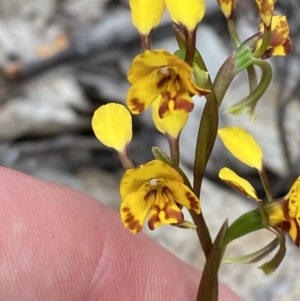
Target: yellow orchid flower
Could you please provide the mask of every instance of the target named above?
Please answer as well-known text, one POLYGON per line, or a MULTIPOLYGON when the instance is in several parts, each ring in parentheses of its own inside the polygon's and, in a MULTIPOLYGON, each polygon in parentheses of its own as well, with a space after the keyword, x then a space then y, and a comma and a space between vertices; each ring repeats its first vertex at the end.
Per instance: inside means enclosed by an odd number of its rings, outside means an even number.
MULTIPOLYGON (((263 205, 268 217, 270 226, 281 229, 286 232, 288 232, 297 246, 300 247, 300 175, 286 196, 277 200, 271 200, 263 205)), ((219 130, 219 134, 227 149, 235 156, 243 162, 251 167, 257 168, 258 172, 261 173, 262 163, 262 153, 260 148, 251 135, 250 135, 242 129, 232 127, 234 128, 226 128, 219 130)), ((260 201, 254 188, 247 180, 239 176, 233 171, 225 167, 220 170, 219 175, 220 179, 239 191, 246 196, 257 201, 260 201)), ((263 181, 264 187, 268 187, 265 183, 265 176, 262 174, 261 180, 263 181)), ((271 195, 270 190, 265 192, 271 195)))
POLYGON ((233 15, 236 5, 236 0, 217 0, 218 3, 223 13, 227 19, 231 18, 233 15))
POLYGON ((245 164, 251 167, 255 168, 260 171, 262 170, 262 164, 263 154, 261 149, 258 144, 251 135, 241 128, 237 127, 229 127, 223 128, 218 130, 218 134, 225 146, 232 154, 234 156, 245 164))
MULTIPOLYGON (((290 28, 287 20, 285 16, 279 16, 273 16, 271 28, 271 39, 269 45, 267 49, 261 58, 264 59, 275 56, 283 56, 287 55, 290 51, 291 47, 291 41, 289 37, 290 28)), ((255 35, 261 37, 257 42, 255 50, 258 50, 261 46, 264 29, 263 23, 261 23, 259 29, 258 33, 255 35)))
POLYGON ((158 130, 162 133, 175 139, 178 138, 183 128, 187 122, 189 115, 188 113, 183 110, 178 110, 167 116, 163 118, 160 117, 158 113, 159 111, 159 107, 161 100, 161 96, 160 96, 153 102, 152 109, 152 117, 155 125, 158 130))
POLYGON ((165 0, 130 0, 129 3, 131 9, 132 17, 133 24, 142 35, 148 35, 154 27, 156 27, 160 22, 162 18, 165 8, 165 0))
POLYGON ((270 27, 271 26, 274 8, 276 1, 274 0, 255 0, 257 4, 259 11, 260 16, 262 20, 266 27, 270 27))
MULTIPOLYGON (((264 208, 267 214, 269 221, 270 226, 282 229, 283 231, 288 232, 292 239, 299 248, 300 246, 300 177, 299 177, 292 186, 289 192, 285 197, 269 202, 264 203, 264 208)), ((228 168, 224 168, 220 170, 219 177, 225 182, 246 196, 257 201, 259 201, 255 190, 251 184, 246 180, 239 176, 228 168)))
POLYGON ((200 201, 188 187, 184 185, 183 180, 179 173, 167 164, 159 160, 154 160, 132 169, 127 169, 121 180, 120 188, 120 192, 122 200, 120 211, 121 215, 121 219, 125 227, 129 229, 132 233, 137 233, 141 230, 146 219, 148 216, 148 227, 152 230, 164 224, 179 225, 185 221, 181 210, 182 206, 199 214, 200 212, 200 201))
POLYGON ((280 228, 285 231, 289 233, 291 237, 297 246, 300 247, 300 178, 299 176, 292 186, 288 194, 284 197, 278 200, 266 204, 265 209, 269 217, 269 221, 272 226, 280 228))
POLYGON ((159 116, 162 118, 178 110, 184 111, 188 113, 192 111, 194 105, 193 104, 190 94, 203 95, 210 91, 199 87, 195 83, 192 77, 192 69, 188 64, 178 57, 164 50, 156 50, 154 51, 146 51, 135 58, 130 67, 128 73, 128 80, 132 85, 128 92, 126 101, 128 107, 133 114, 139 114, 146 110, 160 95, 161 97, 159 108, 159 116))
POLYGON ((100 141, 107 146, 115 149, 119 152, 123 152, 126 148, 132 138, 132 123, 131 116, 128 110, 122 105, 114 103, 110 103, 102 106, 95 111, 92 120, 92 127, 95 134, 99 141, 100 141))

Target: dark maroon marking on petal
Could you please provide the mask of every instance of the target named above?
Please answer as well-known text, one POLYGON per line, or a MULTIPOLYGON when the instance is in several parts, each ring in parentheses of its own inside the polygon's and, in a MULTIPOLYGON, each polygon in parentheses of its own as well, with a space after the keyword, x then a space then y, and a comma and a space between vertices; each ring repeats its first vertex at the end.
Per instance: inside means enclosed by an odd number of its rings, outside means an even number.
POLYGON ((292 39, 288 38, 283 45, 284 49, 286 55, 289 54, 289 53, 291 49, 292 43, 291 44, 291 40, 292 39))
POLYGON ((286 220, 290 220, 291 218, 289 212, 290 211, 289 208, 289 201, 283 198, 281 202, 280 203, 280 208, 282 209, 284 217, 286 220))
POLYGON ((160 89, 164 86, 170 81, 171 77, 171 75, 167 76, 166 76, 161 79, 156 85, 157 88, 160 89))
POLYGON ((190 192, 186 192, 185 195, 187 198, 189 200, 191 209, 196 210, 200 209, 199 208, 199 200, 190 192))
POLYGON ((166 219, 174 218, 179 222, 181 222, 182 221, 184 217, 182 212, 180 211, 176 211, 172 209, 167 208, 169 207, 166 203, 166 205, 162 211, 166 211, 165 212, 166 219))
POLYGON ((125 207, 121 210, 124 212, 125 212, 125 213, 130 211, 130 208, 129 207, 125 207))
POLYGON ((131 212, 128 212, 127 216, 126 217, 126 221, 125 219, 124 223, 127 224, 129 229, 133 230, 137 230, 137 232, 141 231, 142 227, 142 226, 138 220, 136 220, 131 212))
POLYGON ((295 243, 299 248, 300 244, 300 229, 299 220, 295 220, 297 219, 293 220, 295 221, 296 229, 297 229, 297 233, 295 241, 295 243))
POLYGON ((154 189, 150 191, 144 196, 144 200, 147 201, 150 199, 148 198, 153 198, 155 199, 157 194, 157 190, 155 189, 154 189))
POLYGON ((284 221, 278 224, 272 226, 275 226, 283 230, 284 231, 289 232, 291 228, 291 223, 288 221, 284 221))
POLYGON ((157 214, 152 216, 148 220, 148 226, 150 230, 154 230, 154 223, 158 221, 158 222, 160 221, 159 214, 161 210, 160 210, 159 206, 154 204, 151 210, 153 210, 157 212, 157 214))
POLYGON ((162 98, 161 103, 159 109, 159 117, 162 118, 163 118, 163 115, 169 110, 168 105, 170 98, 170 93, 165 91, 165 92, 162 93, 162 98))
POLYGON ((190 101, 180 97, 185 93, 183 92, 178 92, 175 99, 175 105, 174 109, 177 110, 183 110, 188 113, 192 111, 194 106, 193 102, 190 101))
POLYGON ((261 59, 265 59, 264 60, 269 58, 273 56, 274 50, 274 48, 269 48, 271 49, 267 49, 261 57, 261 59))
POLYGON ((250 197, 249 195, 244 188, 240 186, 235 184, 236 183, 229 180, 225 180, 225 182, 229 184, 230 186, 234 187, 243 194, 250 197))
POLYGON ((141 113, 142 112, 145 110, 145 104, 140 102, 138 98, 134 98, 130 100, 131 105, 133 106, 133 110, 135 110, 141 113))

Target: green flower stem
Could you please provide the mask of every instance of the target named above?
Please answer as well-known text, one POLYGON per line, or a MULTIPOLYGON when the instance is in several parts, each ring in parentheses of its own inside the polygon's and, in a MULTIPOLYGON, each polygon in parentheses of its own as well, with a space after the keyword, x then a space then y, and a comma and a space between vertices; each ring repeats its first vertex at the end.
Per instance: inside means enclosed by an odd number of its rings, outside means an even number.
MULTIPOLYGON (((228 18, 227 21, 227 23, 230 35, 236 48, 239 48, 241 44, 241 43, 236 30, 235 24, 232 18, 228 18)), ((256 74, 255 69, 253 66, 249 66, 248 68, 247 66, 247 70, 249 85, 249 90, 250 94, 253 92, 257 85, 257 78, 256 74)))
POLYGON ((170 151, 171 162, 171 166, 176 170, 180 169, 179 168, 180 148, 179 150, 179 136, 176 138, 174 138, 168 135, 166 135, 168 140, 170 151))
POLYGON ((219 70, 213 83, 213 87, 217 100, 218 104, 218 108, 220 106, 227 90, 228 90, 229 86, 234 78, 238 71, 236 63, 236 52, 234 51, 226 60, 223 64, 219 70))
POLYGON ((277 236, 279 240, 279 249, 275 256, 268 262, 264 263, 262 266, 258 267, 263 270, 266 275, 273 273, 278 267, 282 261, 286 253, 285 237, 284 236, 282 232, 278 233, 277 231, 277 236))
MULTIPOLYGON (((204 171, 216 138, 218 125, 218 111, 217 100, 210 77, 208 77, 207 86, 211 91, 210 93, 206 95, 206 103, 203 111, 198 133, 195 155, 194 170, 194 177, 193 190, 196 196, 200 197, 201 186, 204 174, 204 171)), ((202 248, 207 259, 209 255, 212 247, 212 242, 208 227, 203 216, 203 213, 199 214, 195 214, 194 212, 190 212, 194 223, 197 227, 196 231, 202 248)), ((175 35, 180 49, 186 49, 186 43, 183 35, 176 25, 174 27, 175 35)), ((218 268, 215 271, 215 281, 210 288, 213 298, 209 301, 217 301, 218 297, 218 282, 217 278, 218 268)), ((202 70, 208 71, 200 54, 196 48, 195 53, 194 61, 202 70)), ((202 276, 200 284, 204 281, 202 276)), ((199 295, 197 300, 201 300, 199 295)))
POLYGON ((254 91, 251 94, 244 98, 236 104, 228 109, 227 112, 229 113, 238 115, 239 114, 250 113, 250 117, 252 121, 254 118, 254 110, 257 103, 260 99, 268 87, 271 81, 272 77, 272 70, 270 66, 267 62, 260 60, 255 59, 257 60, 253 60, 253 65, 255 65, 259 66, 262 71, 261 81, 254 91))
POLYGON ((191 66, 193 66, 194 57, 195 53, 196 35, 196 27, 193 31, 188 31, 187 29, 185 33, 186 37, 186 52, 185 61, 191 66))
POLYGON ((239 47, 241 43, 238 35, 236 29, 235 24, 233 18, 227 18, 227 23, 230 35, 233 42, 236 48, 238 48, 239 47))
POLYGON ((228 244, 234 240, 235 240, 245 235, 258 230, 265 228, 265 226, 262 220, 260 211, 257 209, 251 211, 244 214, 238 218, 231 224, 226 233, 223 244, 224 244, 224 250, 228 244))
POLYGON ((234 257, 224 259, 222 262, 227 264, 236 263, 254 263, 259 261, 269 254, 278 246, 279 242, 279 241, 278 237, 276 237, 267 245, 259 250, 254 252, 250 254, 234 257))
POLYGON ((196 301, 206 301, 217 300, 218 294, 216 290, 218 285, 217 280, 217 275, 220 265, 222 259, 223 251, 223 241, 227 231, 228 227, 228 220, 225 221, 220 229, 218 234, 213 244, 205 265, 203 270, 202 279, 198 291, 197 297, 196 301), (212 286, 214 289, 212 290, 212 286))
POLYGON ((123 166, 123 167, 125 170, 134 168, 134 166, 129 155, 128 149, 127 145, 124 150, 120 152, 118 152, 120 160, 123 166))
POLYGON ((257 77, 255 67, 253 65, 249 65, 251 66, 248 66, 246 70, 247 70, 248 79, 249 85, 249 94, 253 93, 253 92, 257 86, 258 82, 257 84, 257 77))
MULTIPOLYGON (((203 177, 205 167, 211 150, 207 150, 205 153, 208 157, 202 155, 200 147, 202 145, 202 148, 208 148, 213 146, 215 139, 217 131, 217 124, 214 126, 212 131, 209 131, 209 125, 213 126, 213 122, 210 124, 208 120, 206 128, 208 133, 211 133, 210 138, 210 145, 206 144, 206 140, 203 144, 198 140, 205 140, 202 133, 202 135, 200 135, 201 124, 199 128, 197 142, 195 159, 194 168, 194 179, 193 190, 196 196, 200 196, 201 185, 203 177), (204 138, 201 139, 200 136, 204 138)), ((201 245, 205 255, 207 257, 209 253, 212 246, 212 242, 210 234, 207 225, 203 216, 203 214, 197 214, 191 211, 191 214, 193 221, 197 227, 196 231, 201 245)), ((207 100, 202 116, 207 115, 207 112, 212 111, 211 115, 216 116, 216 122, 217 120, 217 106, 215 105, 215 110, 211 110, 212 103, 216 104, 216 98, 213 89, 212 83, 210 77, 208 77, 207 84, 208 88, 212 89, 212 92, 205 96, 207 100)), ((186 43, 185 38, 181 31, 175 23, 173 27, 178 44, 181 50, 186 50, 186 43)), ((207 71, 205 64, 199 52, 196 49, 194 62, 202 69, 205 71, 207 71)), ((201 121, 202 123, 203 116, 201 121)))
MULTIPOLYGON (((170 165, 171 165, 171 160, 170 156, 169 156, 158 148, 159 147, 152 147, 152 152, 155 157, 156 158, 170 165)), ((188 179, 183 170, 179 167, 178 170, 179 174, 182 176, 184 183, 188 188, 192 190, 192 187, 188 179)))
POLYGON ((144 35, 140 34, 141 46, 143 51, 150 50, 151 46, 151 42, 150 35, 144 35))
POLYGON ((264 166, 262 166, 262 171, 258 170, 259 175, 265 191, 268 202, 270 202, 274 200, 272 194, 268 178, 266 171, 264 166))
POLYGON ((258 50, 255 53, 254 51, 253 57, 258 58, 260 58, 265 52, 269 46, 271 38, 271 26, 267 27, 264 23, 264 31, 262 41, 262 43, 258 50))

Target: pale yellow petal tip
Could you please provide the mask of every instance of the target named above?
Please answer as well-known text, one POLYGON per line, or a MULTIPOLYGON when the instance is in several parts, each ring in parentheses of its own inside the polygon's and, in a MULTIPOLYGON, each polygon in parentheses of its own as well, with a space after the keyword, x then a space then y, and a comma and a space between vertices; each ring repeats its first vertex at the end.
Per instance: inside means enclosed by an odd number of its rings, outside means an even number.
POLYGON ((243 129, 238 127, 229 127, 223 128, 218 130, 219 136, 225 146, 232 155, 245 164, 253 168, 255 168, 261 171, 262 169, 262 163, 263 155, 262 151, 260 147, 253 137, 247 132, 243 129))
POLYGON ((256 194, 256 192, 252 185, 246 180, 243 178, 239 176, 233 171, 230 169, 226 167, 225 167, 220 170, 219 174, 219 178, 226 183, 239 191, 246 196, 252 199, 257 200, 258 198, 256 194))
POLYGON ((92 120, 92 127, 97 139, 107 146, 115 149, 119 152, 123 151, 132 138, 132 121, 131 116, 128 110, 122 105, 114 103, 110 103, 102 106, 95 111, 92 120))
POLYGON ((183 25, 190 31, 194 31, 197 26, 204 16, 205 12, 205 0, 184 0, 186 1, 178 0, 165 0, 166 6, 174 23, 183 25))
POLYGON ((217 0, 220 7, 225 17, 228 19, 232 17, 236 6, 236 1, 234 0, 217 0))
POLYGON ((148 35, 154 27, 156 27, 160 22, 162 18, 165 9, 165 5, 164 0, 130 0, 129 3, 131 10, 132 16, 132 20, 133 24, 140 33, 144 35, 148 35))

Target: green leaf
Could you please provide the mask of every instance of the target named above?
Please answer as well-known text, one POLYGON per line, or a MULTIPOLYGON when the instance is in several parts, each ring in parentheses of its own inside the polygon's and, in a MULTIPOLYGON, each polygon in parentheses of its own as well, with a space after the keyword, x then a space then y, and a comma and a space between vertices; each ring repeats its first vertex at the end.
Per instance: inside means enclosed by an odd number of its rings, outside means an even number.
POLYGON ((284 237, 282 233, 281 232, 280 241, 280 247, 278 251, 274 257, 268 262, 264 263, 262 266, 258 267, 263 270, 266 275, 273 273, 278 267, 282 261, 286 253, 285 237, 284 237))
POLYGON ((228 229, 224 240, 224 246, 228 245, 229 243, 238 238, 248 234, 257 230, 265 228, 260 211, 259 212, 259 208, 254 210, 246 213, 241 216, 232 223, 228 229))
POLYGON ((222 257, 223 253, 223 242, 228 226, 228 220, 225 221, 220 229, 218 234, 213 244, 210 252, 207 258, 206 264, 205 264, 202 275, 197 296, 197 300, 206 301, 210 301, 215 300, 212 298, 217 298, 217 293, 213 290, 217 289, 217 276, 222 257))
POLYGON ((261 249, 257 251, 250 254, 245 255, 241 256, 233 257, 224 259, 222 262, 225 263, 229 264, 234 263, 254 263, 259 261, 269 254, 278 246, 279 242, 277 237, 267 245, 261 249))

